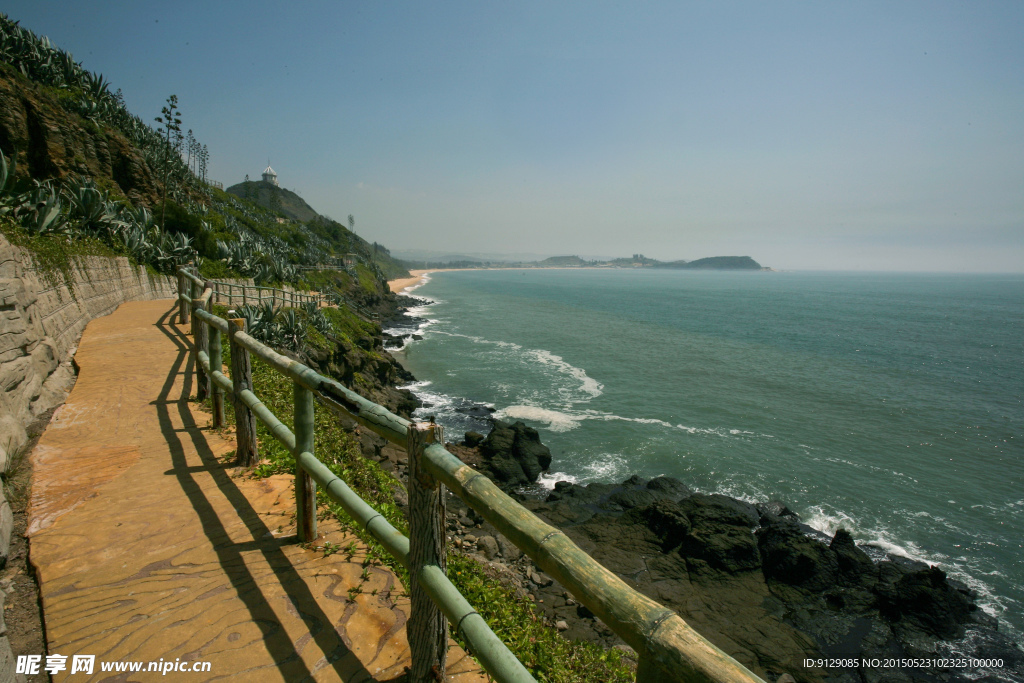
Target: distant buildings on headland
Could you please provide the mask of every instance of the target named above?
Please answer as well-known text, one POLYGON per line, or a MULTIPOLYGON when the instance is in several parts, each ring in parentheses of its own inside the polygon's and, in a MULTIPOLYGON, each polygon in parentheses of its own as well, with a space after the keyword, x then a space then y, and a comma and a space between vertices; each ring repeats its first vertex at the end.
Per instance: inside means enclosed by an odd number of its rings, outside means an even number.
POLYGON ((279 187, 278 178, 276 173, 270 165, 268 159, 268 164, 267 168, 263 171, 262 176, 263 181, 267 182, 271 184, 276 187, 279 187))

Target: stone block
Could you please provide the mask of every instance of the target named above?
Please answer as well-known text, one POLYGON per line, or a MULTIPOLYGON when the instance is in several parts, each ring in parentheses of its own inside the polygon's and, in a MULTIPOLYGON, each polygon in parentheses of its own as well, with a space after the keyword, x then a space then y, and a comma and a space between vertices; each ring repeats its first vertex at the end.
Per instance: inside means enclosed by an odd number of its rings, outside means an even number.
POLYGON ((32 367, 32 359, 27 356, 22 356, 0 366, 0 391, 7 392, 15 391, 22 385, 30 374, 32 367))
POLYGON ((13 454, 17 450, 23 447, 28 442, 28 437, 25 428, 15 416, 9 415, 0 415, 0 446, 5 450, 7 455, 13 454))
POLYGON ((48 337, 44 337, 31 351, 34 372, 44 378, 50 375, 57 367, 59 363, 57 353, 56 346, 53 340, 48 337))

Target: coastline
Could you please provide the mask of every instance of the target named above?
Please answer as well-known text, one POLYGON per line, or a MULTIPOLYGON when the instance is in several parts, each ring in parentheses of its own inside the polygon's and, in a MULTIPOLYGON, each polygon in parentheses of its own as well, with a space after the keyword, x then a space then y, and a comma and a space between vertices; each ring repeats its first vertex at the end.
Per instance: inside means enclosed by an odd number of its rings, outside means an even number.
MULTIPOLYGON (((412 277, 389 280, 388 285, 391 292, 400 295, 404 290, 421 284, 424 276, 437 272, 481 270, 624 270, 628 268, 620 267, 594 266, 522 266, 515 265, 507 267, 493 266, 466 268, 440 268, 420 270, 409 270, 412 277)), ((782 272, 769 267, 763 267, 758 270, 751 270, 745 272, 782 272)), ((697 269, 701 270, 723 270, 731 271, 735 269, 697 269)), ((744 269, 736 269, 736 272, 744 272, 744 269)))
POLYGON ((447 272, 457 270, 482 270, 486 268, 463 268, 459 269, 449 268, 434 268, 436 269, 414 270, 409 271, 412 277, 389 280, 388 285, 391 292, 397 294, 402 294, 406 290, 422 284, 423 280, 429 275, 436 272, 447 272))
MULTIPOLYGON (((773 673, 786 669, 800 681, 821 680, 822 672, 805 672, 796 660, 811 655, 874 655, 884 651, 919 657, 947 652, 1006 656, 1006 666, 992 680, 1024 681, 1020 646, 999 632, 995 620, 980 610, 975 591, 925 563, 889 555, 885 548, 855 544, 848 533, 816 533, 776 499, 755 503, 687 490, 694 482, 632 476, 618 484, 560 485, 556 491, 519 491, 514 497, 541 518, 559 528, 613 571, 642 585, 649 594, 702 627, 702 634, 742 649, 744 655, 773 673), (672 520, 675 542, 665 545, 666 519, 672 520), (802 651, 802 640, 788 629, 795 629, 817 645, 802 651), (778 637, 767 638, 749 624, 759 623, 778 637), (870 625, 870 639, 857 630, 870 625), (670 483, 680 491, 661 491, 670 483), (644 557, 643 567, 633 560, 644 557)), ((505 539, 463 503, 451 500, 455 547, 493 568, 511 570, 523 595, 568 637, 613 646, 620 644, 601 622, 576 605, 561 585, 506 545, 505 539)), ((473 438, 453 432, 449 449, 464 461, 486 469, 494 454, 485 455, 478 441, 487 430, 473 438)), ((420 283, 432 270, 423 270, 402 282, 402 290, 420 283)), ((843 672, 866 682, 860 673, 843 672)), ((504 462, 512 455, 503 453, 497 458, 504 462)))
POLYGON ((406 278, 401 278, 388 281, 388 285, 391 292, 397 294, 401 293, 406 289, 417 285, 421 283, 425 276, 433 272, 438 272, 435 270, 409 270, 412 277, 406 278))

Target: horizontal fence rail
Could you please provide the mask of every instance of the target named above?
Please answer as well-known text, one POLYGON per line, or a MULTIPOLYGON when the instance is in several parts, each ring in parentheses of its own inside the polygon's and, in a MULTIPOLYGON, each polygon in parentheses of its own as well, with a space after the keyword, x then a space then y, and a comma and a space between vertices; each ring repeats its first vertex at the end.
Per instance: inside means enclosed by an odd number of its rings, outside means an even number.
POLYGON ((331 303, 328 295, 319 293, 299 292, 274 288, 219 281, 214 281, 215 299, 219 301, 227 299, 228 305, 243 305, 252 304, 259 305, 265 302, 270 302, 274 305, 297 307, 307 303, 315 303, 319 305, 331 303))
POLYGON ((444 486, 451 490, 566 588, 639 654, 638 682, 763 683, 761 679, 689 627, 679 615, 637 591, 585 553, 563 533, 526 510, 482 474, 469 467, 444 448, 440 428, 431 423, 411 423, 306 366, 279 353, 244 333, 244 321, 222 319, 209 312, 214 284, 179 269, 179 322, 188 322, 191 313, 195 356, 201 392, 205 380, 214 404, 214 427, 223 425, 223 394, 232 395, 236 407, 259 419, 295 457, 298 531, 300 542, 316 538, 315 490, 318 486, 411 573, 412 611, 407 628, 413 659, 410 681, 436 680, 438 671, 443 675, 447 645, 447 623, 453 624, 485 669, 501 683, 517 683, 535 680, 445 576, 444 486), (312 425, 314 396, 328 408, 364 426, 407 451, 410 537, 405 537, 314 456, 312 425), (244 377, 236 381, 222 373, 221 334, 229 335, 233 354, 252 354, 292 381, 295 388, 295 412, 292 430, 270 411, 249 388, 244 377))
MULTIPOLYGON (((290 306, 294 308, 309 303, 314 303, 318 306, 327 306, 346 307, 364 321, 379 324, 380 314, 368 310, 340 294, 335 293, 299 292, 274 288, 219 281, 205 281, 184 270, 184 275, 179 272, 179 280, 183 277, 194 286, 203 287, 208 282, 213 284, 213 303, 226 302, 229 306, 253 304, 258 306, 268 302, 274 305, 290 306)), ((330 266, 299 267, 299 270, 335 270, 330 266)))

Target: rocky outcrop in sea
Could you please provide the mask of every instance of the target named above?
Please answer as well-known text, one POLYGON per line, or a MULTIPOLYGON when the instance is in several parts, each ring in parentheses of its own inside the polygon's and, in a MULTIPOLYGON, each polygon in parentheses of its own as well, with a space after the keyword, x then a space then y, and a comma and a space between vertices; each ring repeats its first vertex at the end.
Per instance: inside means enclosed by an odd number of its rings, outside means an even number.
MULTIPOLYGON (((750 502, 694 491, 684 482, 668 476, 648 480, 633 476, 618 484, 558 482, 550 493, 532 485, 550 464, 550 454, 533 429, 520 422, 510 424, 495 420, 490 435, 470 433, 462 444, 449 444, 449 449, 467 463, 485 473, 539 517, 563 530, 573 541, 633 587, 677 611, 695 629, 746 666, 773 682, 787 672, 798 681, 875 682, 886 681, 1024 681, 1024 652, 1014 640, 999 631, 997 621, 978 607, 975 593, 937 568, 855 543, 849 532, 841 528, 830 538, 804 524, 782 501, 750 502)), ((448 527, 455 545, 491 565, 567 637, 629 649, 611 630, 462 502, 452 498, 448 527)))

